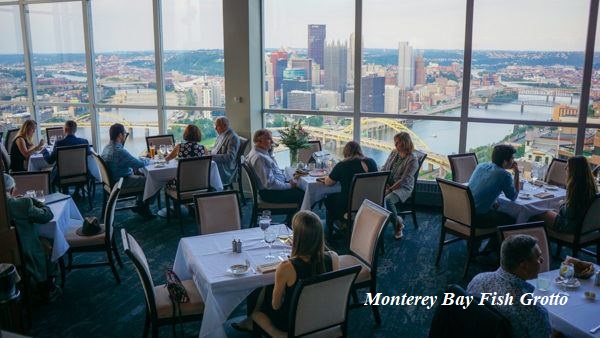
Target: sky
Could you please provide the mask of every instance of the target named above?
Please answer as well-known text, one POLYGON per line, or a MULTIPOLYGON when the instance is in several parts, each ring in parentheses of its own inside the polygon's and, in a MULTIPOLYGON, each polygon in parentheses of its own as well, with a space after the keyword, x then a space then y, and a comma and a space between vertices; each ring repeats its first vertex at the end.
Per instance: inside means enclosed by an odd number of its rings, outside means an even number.
MULTIPOLYGON (((509 50, 584 51, 589 0, 475 0, 473 49, 509 50)), ((464 49, 464 40, 466 0, 363 0, 363 42, 365 48, 397 48, 398 41, 409 41, 415 49, 464 49)), ((269 48, 289 47, 307 48, 307 24, 323 24, 327 26, 326 38, 330 40, 347 40, 354 31, 354 0, 264 0, 265 46, 269 48)), ((153 50, 152 0, 92 0, 94 48, 95 52, 153 50)), ((222 5, 220 0, 163 0, 163 44, 165 50, 223 49, 222 5)), ((80 53, 84 51, 81 2, 29 5, 33 51, 41 53, 80 53)), ((0 53, 18 53, 22 51, 19 16, 15 6, 0 6, 0 53)))

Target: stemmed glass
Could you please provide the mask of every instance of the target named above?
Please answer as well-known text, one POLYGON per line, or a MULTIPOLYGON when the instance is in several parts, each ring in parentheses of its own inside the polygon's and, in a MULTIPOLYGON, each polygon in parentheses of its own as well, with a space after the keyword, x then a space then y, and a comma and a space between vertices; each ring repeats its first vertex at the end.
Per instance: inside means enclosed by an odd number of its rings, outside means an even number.
POLYGON ((277 238, 277 230, 273 227, 267 227, 264 231, 264 239, 267 244, 269 249, 268 254, 264 257, 268 260, 271 260, 276 258, 272 253, 271 249, 272 245, 272 244, 277 238))
POLYGON ((561 280, 560 284, 562 285, 563 289, 563 291, 559 293, 566 296, 570 295, 566 292, 567 286, 571 281, 574 275, 574 265, 571 263, 566 262, 562 262, 560 268, 559 273, 561 280))
POLYGON ((284 249, 282 252, 283 258, 289 258, 290 255, 291 257, 291 248, 292 240, 291 242, 292 235, 289 228, 288 227, 284 225, 284 226, 280 227, 279 234, 277 238, 284 245, 284 249), (287 247, 290 246, 290 248, 287 247))

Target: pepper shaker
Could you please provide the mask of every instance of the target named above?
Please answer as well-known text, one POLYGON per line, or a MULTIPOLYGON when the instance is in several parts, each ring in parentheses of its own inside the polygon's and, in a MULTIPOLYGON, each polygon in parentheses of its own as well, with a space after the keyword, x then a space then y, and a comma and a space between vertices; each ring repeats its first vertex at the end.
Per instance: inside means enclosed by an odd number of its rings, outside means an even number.
POLYGON ((233 239, 232 242, 232 252, 235 253, 237 252, 237 244, 235 239, 233 239))
POLYGON ((242 251, 242 243, 240 239, 238 239, 236 245, 236 251, 237 253, 241 253, 242 251))

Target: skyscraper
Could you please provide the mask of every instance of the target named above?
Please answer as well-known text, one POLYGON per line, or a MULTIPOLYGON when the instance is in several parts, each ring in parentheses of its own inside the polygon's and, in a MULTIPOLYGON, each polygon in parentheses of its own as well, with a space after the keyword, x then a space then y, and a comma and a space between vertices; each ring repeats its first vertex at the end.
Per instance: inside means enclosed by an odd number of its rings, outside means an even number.
POLYGON ((274 79, 274 91, 279 91, 281 88, 281 82, 283 79, 283 72, 287 67, 288 53, 284 51, 271 52, 270 58, 271 64, 273 68, 272 72, 274 79))
POLYGON ((325 68, 324 67, 324 51, 326 32, 326 26, 319 24, 308 24, 308 58, 313 60, 313 62, 319 64, 321 69, 325 68))
POLYGON ((384 103, 385 81, 385 77, 372 74, 368 76, 362 78, 361 99, 362 111, 369 112, 384 112, 384 103))
POLYGON ((416 57, 415 62, 415 83, 416 85, 425 84, 426 82, 424 60, 423 56, 420 55, 416 57))
POLYGON ((328 90, 333 90, 342 94, 345 92, 347 85, 347 46, 345 42, 343 43, 338 41, 336 42, 328 42, 326 45, 324 55, 324 88, 328 90))
POLYGON ((413 50, 411 45, 407 42, 399 42, 398 55, 398 73, 397 77, 398 81, 397 83, 399 88, 404 89, 412 87, 414 84, 413 75, 414 77, 413 66, 413 50))
POLYGON ((305 70, 305 78, 303 79, 310 80, 311 80, 312 76, 312 61, 313 60, 309 59, 291 58, 289 64, 290 62, 290 68, 300 68, 305 70))
POLYGON ((295 79, 284 79, 281 86, 282 98, 282 108, 288 108, 288 93, 294 90, 302 91, 306 91, 311 92, 311 82, 307 80, 295 79))
POLYGON ((384 95, 385 99, 384 106, 384 112, 391 114, 397 114, 399 110, 399 106, 400 94, 399 87, 395 86, 386 85, 384 95))

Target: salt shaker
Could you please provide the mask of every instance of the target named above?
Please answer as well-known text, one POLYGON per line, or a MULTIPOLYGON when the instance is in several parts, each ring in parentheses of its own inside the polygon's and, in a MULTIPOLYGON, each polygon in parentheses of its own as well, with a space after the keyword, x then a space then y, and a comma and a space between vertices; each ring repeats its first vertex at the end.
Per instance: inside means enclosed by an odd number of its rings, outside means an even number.
POLYGON ((236 251, 237 253, 241 253, 242 251, 242 243, 240 239, 238 239, 236 245, 236 251))
POLYGON ((237 244, 235 239, 233 239, 232 242, 232 252, 235 253, 237 252, 237 244))

